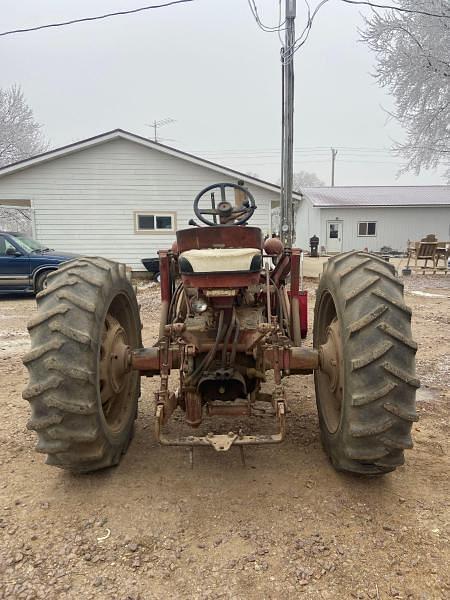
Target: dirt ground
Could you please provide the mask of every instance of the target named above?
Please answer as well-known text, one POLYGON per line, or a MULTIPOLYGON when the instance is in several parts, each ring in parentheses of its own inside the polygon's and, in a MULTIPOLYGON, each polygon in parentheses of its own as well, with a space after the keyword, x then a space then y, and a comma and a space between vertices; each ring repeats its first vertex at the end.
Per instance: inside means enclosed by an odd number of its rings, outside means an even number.
MULTIPOLYGON (((158 380, 144 380, 135 439, 119 467, 91 475, 76 476, 45 465, 43 456, 34 452, 35 434, 26 428, 29 406, 20 396, 28 378, 20 359, 29 346, 26 323, 35 311, 34 298, 0 298, 0 598, 92 599, 308 599, 387 598, 442 599, 450 597, 449 557, 449 477, 448 434, 450 387, 450 276, 419 276, 406 279, 407 303, 413 308, 414 337, 419 343, 416 366, 423 385, 418 394, 419 421, 414 427, 414 449, 406 452, 406 464, 394 473, 371 479, 335 473, 320 447, 312 377, 292 377, 287 385, 289 406, 287 441, 282 446, 247 449, 245 467, 236 448, 221 454, 207 448, 196 450, 194 468, 190 468, 187 450, 158 447, 153 438, 153 394, 158 380)), ((138 290, 144 327, 144 342, 153 342, 158 323, 158 286, 149 283, 138 290)), ((308 285, 313 308, 315 282, 308 285)))

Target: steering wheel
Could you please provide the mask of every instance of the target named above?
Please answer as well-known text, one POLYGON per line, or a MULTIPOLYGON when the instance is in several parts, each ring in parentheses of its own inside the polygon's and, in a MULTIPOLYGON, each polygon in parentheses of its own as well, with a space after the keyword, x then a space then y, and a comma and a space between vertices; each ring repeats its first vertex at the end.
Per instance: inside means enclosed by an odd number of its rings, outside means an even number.
POLYGON ((251 218, 256 208, 254 197, 246 188, 240 185, 232 183, 217 183, 209 186, 203 189, 196 197, 193 205, 195 214, 199 220, 209 226, 222 225, 243 225, 251 218), (234 206, 226 200, 226 188, 231 188, 239 190, 244 193, 245 199, 241 206, 234 206), (210 196, 211 208, 207 209, 200 208, 199 204, 204 195, 211 191, 219 189, 221 194, 220 201, 216 207, 215 195, 213 191, 210 196), (203 215, 211 215, 213 220, 207 219, 203 215))

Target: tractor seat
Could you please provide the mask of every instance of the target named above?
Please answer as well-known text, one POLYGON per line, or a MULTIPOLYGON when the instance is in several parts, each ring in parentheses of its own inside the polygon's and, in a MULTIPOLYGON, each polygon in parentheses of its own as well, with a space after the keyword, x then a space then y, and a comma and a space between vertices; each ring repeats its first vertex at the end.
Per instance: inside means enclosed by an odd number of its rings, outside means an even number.
POLYGON ((179 269, 181 274, 201 273, 202 274, 220 272, 241 272, 259 272, 262 267, 262 254, 260 249, 254 248, 208 248, 204 249, 195 249, 187 250, 181 253, 178 259, 179 269))

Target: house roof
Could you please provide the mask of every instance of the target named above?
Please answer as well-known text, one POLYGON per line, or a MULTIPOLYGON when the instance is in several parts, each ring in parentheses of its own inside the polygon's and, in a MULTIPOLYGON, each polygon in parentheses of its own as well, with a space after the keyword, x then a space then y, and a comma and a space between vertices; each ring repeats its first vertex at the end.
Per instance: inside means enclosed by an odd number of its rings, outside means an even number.
POLYGON ((374 207, 401 207, 424 206, 450 206, 450 186, 437 186, 365 186, 337 187, 303 188, 302 193, 315 207, 324 208, 328 207, 335 208, 374 207))
MULTIPOLYGON (((270 190, 276 193, 280 193, 280 187, 275 184, 246 174, 194 155, 160 143, 130 132, 120 129, 116 129, 111 131, 58 148, 43 153, 0 168, 0 177, 26 169, 103 143, 117 139, 124 139, 175 157, 209 169, 221 174, 232 177, 236 177, 256 186, 270 190)), ((300 199, 302 195, 296 193, 293 195, 300 199)))

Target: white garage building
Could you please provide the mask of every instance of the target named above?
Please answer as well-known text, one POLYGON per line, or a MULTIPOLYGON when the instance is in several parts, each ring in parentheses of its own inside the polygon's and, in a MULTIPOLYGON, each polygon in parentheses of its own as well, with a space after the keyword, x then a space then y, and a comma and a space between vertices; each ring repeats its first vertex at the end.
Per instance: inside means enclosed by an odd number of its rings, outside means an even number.
POLYGON ((0 206, 31 208, 33 236, 51 248, 87 255, 97 255, 127 263, 135 270, 143 270, 141 258, 157 256, 158 249, 168 249, 175 238, 175 230, 187 227, 189 219, 194 217, 192 205, 195 197, 202 188, 217 182, 243 183, 256 199, 257 209, 249 224, 261 227, 264 234, 271 234, 271 205, 279 199, 280 187, 122 130, 118 129, 95 137, 63 147, 0 169, 0 206))
POLYGON ((297 203, 296 218, 296 245, 307 249, 310 236, 316 235, 320 238, 319 246, 324 248, 329 253, 353 250, 361 250, 366 248, 370 251, 379 251, 384 245, 397 250, 406 250, 408 240, 417 241, 429 234, 435 234, 439 241, 450 241, 450 186, 398 186, 382 187, 339 187, 303 188, 301 201, 297 203))

